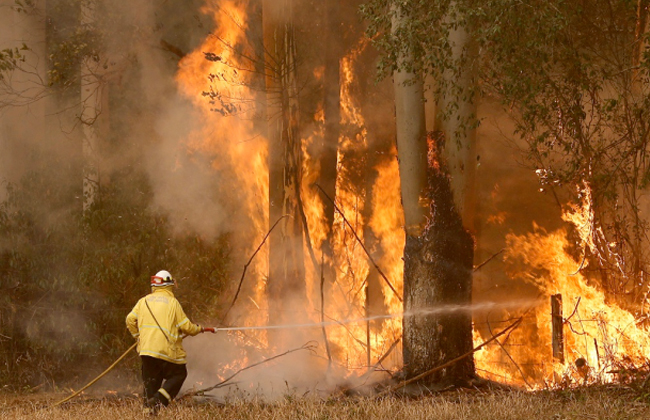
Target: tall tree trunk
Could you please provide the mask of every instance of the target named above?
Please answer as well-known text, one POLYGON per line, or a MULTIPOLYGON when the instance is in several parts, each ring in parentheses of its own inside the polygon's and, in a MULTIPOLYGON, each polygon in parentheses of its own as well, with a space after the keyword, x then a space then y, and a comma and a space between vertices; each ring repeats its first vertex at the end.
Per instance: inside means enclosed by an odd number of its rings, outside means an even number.
MULTIPOLYGON (((472 318, 469 310, 446 313, 433 316, 417 315, 418 309, 455 305, 468 306, 471 302, 473 249, 473 238, 465 229, 455 203, 449 180, 449 172, 439 153, 444 139, 441 134, 430 142, 428 181, 431 220, 420 237, 407 236, 404 257, 405 263, 404 300, 405 310, 415 314, 404 319, 404 359, 407 376, 411 377, 440 365, 471 350, 473 345, 472 338, 472 318)), ((474 377, 473 357, 468 357, 422 381, 427 384, 444 386, 449 384, 463 385, 474 377)))
POLYGON ((246 32, 246 36, 250 43, 251 55, 254 60, 254 74, 252 80, 253 99, 255 103, 252 118, 254 119, 255 131, 267 139, 268 135, 268 121, 266 89, 266 82, 265 77, 267 73, 266 65, 267 59, 265 51, 264 38, 263 0, 249 0, 249 23, 246 32))
MULTIPOLYGON (((334 199, 336 195, 337 161, 337 154, 339 138, 341 130, 340 121, 341 117, 340 110, 340 62, 343 52, 338 43, 335 35, 337 27, 340 31, 339 8, 339 0, 327 0, 324 37, 325 45, 323 86, 323 110, 325 123, 322 144, 320 148, 320 167, 319 184, 328 196, 334 199)), ((333 256, 332 239, 334 218, 335 212, 333 203, 325 197, 322 201, 324 208, 323 213, 325 226, 328 230, 327 238, 322 247, 322 251, 325 257, 323 270, 326 282, 333 282, 335 275, 333 267, 333 256)))
MULTIPOLYGON (((99 192, 100 182, 99 157, 99 138, 98 134, 101 115, 105 96, 102 91, 104 87, 99 74, 100 64, 98 58, 86 56, 81 59, 80 78, 80 102, 81 108, 80 117, 82 129, 83 186, 83 208, 84 212, 88 211, 94 203, 99 192)), ((96 1, 91 0, 81 3, 81 19, 82 27, 92 28, 96 19, 96 1)))
POLYGON ((303 246, 303 232, 300 212, 301 142, 298 124, 299 119, 296 74, 295 46, 292 19, 293 15, 292 0, 273 1, 269 0, 264 3, 265 35, 265 42, 272 61, 273 68, 267 80, 270 114, 277 115, 269 124, 269 195, 270 201, 269 216, 271 225, 284 216, 289 216, 282 220, 281 225, 270 235, 269 275, 267 286, 269 302, 269 320, 271 324, 284 322, 299 316, 306 298, 305 293, 303 246))
MULTIPOLYGON (((394 74, 396 114, 396 129, 402 199, 405 217, 406 241, 404 252, 404 311, 413 314, 404 318, 403 348, 406 377, 412 377, 438 366, 472 349, 472 332, 471 317, 470 313, 447 313, 431 315, 418 314, 418 311, 451 304, 468 305, 471 301, 471 271, 473 255, 473 240, 462 226, 462 219, 455 206, 446 167, 435 142, 430 141, 428 163, 423 90, 423 84, 417 75, 399 71, 394 74)), ((474 365, 471 357, 463 360, 422 380, 426 385, 462 384, 474 377, 474 365)), ((399 9, 394 9, 393 30, 398 31, 403 18, 399 9)), ((405 55, 400 60, 409 59, 405 55)))
MULTIPOLYGON (((475 232, 476 228, 475 216, 476 212, 475 188, 477 161, 477 148, 475 123, 476 119, 476 107, 474 101, 470 97, 475 80, 475 48, 465 28, 459 25, 449 32, 449 42, 452 53, 452 58, 459 68, 457 72, 447 71, 444 75, 446 86, 455 85, 456 90, 461 91, 460 95, 446 94, 437 102, 441 112, 445 112, 450 105, 450 101, 455 102, 451 105, 455 110, 454 115, 442 121, 438 113, 435 130, 443 132, 445 141, 443 153, 451 175, 450 181, 455 203, 463 220, 464 226, 471 232, 475 232)), ((456 7, 455 1, 450 7, 456 7)))

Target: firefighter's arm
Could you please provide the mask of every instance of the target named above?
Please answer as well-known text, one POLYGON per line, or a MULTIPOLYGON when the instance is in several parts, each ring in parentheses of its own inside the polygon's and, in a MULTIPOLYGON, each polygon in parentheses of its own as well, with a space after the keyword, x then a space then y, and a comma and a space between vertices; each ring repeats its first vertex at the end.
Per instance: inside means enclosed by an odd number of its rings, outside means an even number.
POLYGON ((179 303, 176 314, 178 314, 177 319, 178 321, 177 326, 183 335, 187 335, 194 336, 202 332, 203 332, 203 328, 200 326, 191 322, 184 312, 179 303))
POLYGON ((137 324, 139 315, 138 312, 139 305, 137 304, 127 316, 126 319, 126 326, 129 331, 133 337, 137 339, 139 335, 138 325, 137 324))

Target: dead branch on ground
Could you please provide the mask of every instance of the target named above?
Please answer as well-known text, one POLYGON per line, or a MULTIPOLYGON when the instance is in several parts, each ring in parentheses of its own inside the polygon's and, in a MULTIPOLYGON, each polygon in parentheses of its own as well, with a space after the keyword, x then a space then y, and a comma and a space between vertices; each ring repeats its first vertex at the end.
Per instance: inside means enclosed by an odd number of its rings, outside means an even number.
MULTIPOLYGON (((519 372, 523 380, 530 390, 534 388, 531 385, 527 380, 523 371, 519 365, 513 358, 502 343, 497 339, 495 339, 496 342, 509 359, 514 365, 519 372)), ((490 322, 489 323, 489 319, 487 323, 488 329, 489 331, 492 336, 494 336, 490 322)))
POLYGON ((282 357, 289 354, 302 350, 306 350, 313 352, 318 345, 313 342, 308 342, 300 347, 292 349, 280 354, 271 357, 263 360, 259 362, 249 365, 239 370, 227 378, 211 387, 206 388, 194 391, 190 391, 181 397, 184 398, 199 395, 203 395, 207 392, 229 385, 228 382, 241 373, 247 370, 272 361, 282 357))
POLYGON ((235 303, 241 290, 242 285, 244 280, 247 269, 252 262, 255 257, 261 249, 272 232, 279 223, 280 221, 289 216, 288 215, 284 215, 278 219, 270 229, 265 236, 244 267, 238 286, 237 290, 233 299, 230 305, 223 315, 221 320, 219 324, 222 324, 225 320, 230 310, 231 310, 235 303))
POLYGON ((494 336, 468 352, 445 363, 407 380, 393 387, 390 387, 377 395, 379 397, 395 391, 405 386, 422 379, 445 368, 450 366, 463 359, 470 356, 485 346, 508 332, 517 328, 523 321, 524 317, 522 316, 509 326, 494 336))
POLYGON ((367 378, 373 373, 377 371, 377 367, 380 366, 383 361, 388 357, 401 341, 402 337, 401 336, 396 339, 385 353, 379 359, 376 363, 372 365, 368 371, 358 378, 364 382, 359 385, 347 388, 341 388, 337 393, 337 397, 343 394, 359 387, 365 385, 367 378))

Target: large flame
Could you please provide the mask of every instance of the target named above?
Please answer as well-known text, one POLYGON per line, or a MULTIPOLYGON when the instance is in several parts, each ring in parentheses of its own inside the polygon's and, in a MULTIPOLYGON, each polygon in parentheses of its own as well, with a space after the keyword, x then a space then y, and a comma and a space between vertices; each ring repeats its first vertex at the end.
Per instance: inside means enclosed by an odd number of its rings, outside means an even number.
MULTIPOLYGON (((394 370, 401 368, 401 353, 395 346, 401 336, 401 319, 396 318, 375 322, 346 323, 368 316, 368 279, 373 269, 361 244, 369 231, 376 237, 382 250, 378 263, 388 278, 380 280, 384 308, 388 313, 399 314, 403 308, 388 281, 402 294, 404 232, 399 190, 399 177, 395 150, 375 168, 378 173, 373 185, 368 185, 359 170, 361 157, 368 152, 368 131, 355 90, 355 63, 368 42, 362 40, 340 63, 341 135, 338 141, 338 161, 335 202, 343 215, 336 213, 332 233, 325 224, 323 197, 312 187, 319 175, 318 159, 310 154, 310 144, 323 139, 324 116, 321 106, 313 119, 313 130, 302 139, 303 160, 301 194, 309 235, 304 254, 311 260, 305 263, 307 296, 305 311, 314 323, 319 323, 321 309, 327 321, 340 321, 341 325, 327 327, 327 339, 331 345, 333 361, 341 369, 343 376, 361 375, 372 365, 381 361, 385 369, 394 370), (323 245, 329 236, 333 239, 333 265, 337 271, 326 298, 321 303, 319 266, 323 245)), ((621 368, 644 363, 650 355, 649 333, 638 324, 633 315, 609 301, 597 283, 581 274, 585 263, 570 256, 566 230, 550 232, 538 228, 526 235, 508 235, 505 258, 512 281, 528 284, 543 304, 535 304, 525 315, 525 322, 498 345, 488 346, 475 354, 478 372, 498 380, 538 388, 558 383, 614 380, 621 368), (553 359, 550 295, 562 294, 564 325, 564 362, 553 359)), ((182 60, 177 78, 180 90, 201 110, 201 124, 186 141, 190 153, 210 158, 214 170, 227 172, 232 180, 231 189, 237 192, 242 211, 250 222, 248 230, 241 233, 247 242, 247 251, 253 251, 268 231, 268 192, 267 141, 260 136, 251 114, 255 112, 251 63, 242 52, 248 50, 246 1, 211 0, 203 11, 214 16, 216 31, 195 51, 182 60)), ((237 305, 242 306, 236 323, 241 326, 264 325, 269 317, 265 279, 268 274, 268 250, 264 248, 247 274, 254 285, 237 305)), ((582 206, 573 206, 564 217, 579 233, 581 247, 593 248, 593 216, 587 187, 582 206)), ((479 344, 497 331, 508 318, 523 314, 503 312, 488 325, 476 318, 475 343, 479 344)), ((253 342, 269 354, 275 353, 263 331, 238 338, 253 342)), ((242 358, 232 366, 242 366, 246 356, 242 350, 242 358)), ((315 69, 314 75, 322 78, 322 69, 315 69)), ((325 346, 320 346, 320 356, 325 357, 325 346)))
MULTIPOLYGON (((186 143, 189 153, 209 157, 215 170, 227 173, 233 184, 226 187, 237 193, 236 199, 250 222, 249 228, 236 229, 250 241, 246 251, 252 252, 268 230, 268 193, 267 146, 265 139, 260 137, 254 126, 254 121, 250 114, 254 111, 250 105, 255 94, 251 89, 253 72, 244 71, 252 64, 243 60, 241 50, 248 47, 245 35, 247 24, 246 10, 247 2, 237 1, 208 2, 202 11, 214 17, 216 31, 205 40, 201 46, 182 60, 177 75, 179 90, 188 97, 201 112, 201 125, 192 132, 186 143), (207 92, 212 93, 212 102, 206 99, 207 92)), ((246 325, 259 325, 266 320, 265 301, 265 290, 263 281, 257 281, 244 303, 247 317, 241 321, 246 325)), ((262 255, 254 260, 253 265, 249 270, 251 276, 260 279, 268 272, 268 261, 264 256, 265 250, 261 250, 262 255)), ((264 333, 260 332, 257 340, 265 341, 264 333)))
MULTIPOLYGON (((366 203, 367 190, 364 183, 359 183, 359 160, 367 150, 367 128, 354 93, 356 59, 368 43, 363 39, 357 47, 341 61, 341 119, 342 133, 338 142, 338 173, 336 183, 336 204, 353 228, 352 232, 341 214, 336 213, 331 235, 336 278, 327 280, 333 284, 322 308, 326 321, 341 321, 340 326, 329 327, 327 332, 334 363, 342 369, 343 376, 367 370, 369 363, 377 363, 400 337, 402 321, 393 319, 381 322, 369 331, 369 323, 347 323, 351 319, 364 318, 367 314, 366 286, 370 265, 358 238, 363 241, 365 228, 370 228, 385 246, 386 251, 379 262, 396 287, 401 288, 401 280, 403 238, 396 159, 388 159, 381 164, 376 184, 371 186, 374 203, 366 203), (365 212, 366 206, 372 206, 372 212, 365 212)), ((250 48, 246 35, 247 26, 246 1, 208 1, 203 11, 213 16, 216 30, 200 47, 182 60, 177 77, 179 88, 202 113, 201 127, 196 129, 186 141, 189 153, 210 157, 214 171, 228 172, 233 178, 232 189, 239 192, 243 211, 251 221, 249 232, 245 232, 248 250, 254 250, 268 230, 268 191, 267 142, 255 130, 252 107, 255 92, 251 89, 253 71, 243 71, 252 65, 240 52, 250 48)), ((313 186, 319 175, 318 160, 309 154, 311 143, 322 140, 324 120, 322 106, 313 119, 313 130, 302 139, 303 164, 301 186, 302 201, 309 231, 309 242, 305 241, 306 256, 321 257, 323 242, 328 239, 329 229, 323 222, 323 198, 313 186), (310 246, 314 253, 307 252, 310 246)), ((236 319, 239 326, 266 325, 268 309, 265 280, 268 273, 268 250, 264 247, 248 276, 255 284, 246 299, 237 304, 246 306, 236 319)), ((314 323, 319 323, 321 310, 319 261, 306 261, 306 312, 314 323)), ((392 291, 383 283, 385 306, 393 313, 401 312, 401 304, 392 291)), ((252 339, 268 356, 278 350, 270 347, 266 335, 256 332, 252 339)), ((399 368, 399 351, 393 351, 392 357, 382 362, 384 367, 399 368)), ((229 368, 244 366, 240 359, 229 368)), ((315 77, 322 77, 322 69, 314 71, 315 77)), ((321 357, 326 346, 320 346, 321 357)))

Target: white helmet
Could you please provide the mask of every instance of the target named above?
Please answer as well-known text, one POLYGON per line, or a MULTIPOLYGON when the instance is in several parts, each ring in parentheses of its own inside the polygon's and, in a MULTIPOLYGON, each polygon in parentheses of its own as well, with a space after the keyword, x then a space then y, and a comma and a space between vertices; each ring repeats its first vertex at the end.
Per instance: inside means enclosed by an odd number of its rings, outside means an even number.
POLYGON ((168 271, 162 270, 157 273, 156 275, 151 277, 151 287, 162 286, 167 286, 175 284, 175 283, 171 275, 168 271))

